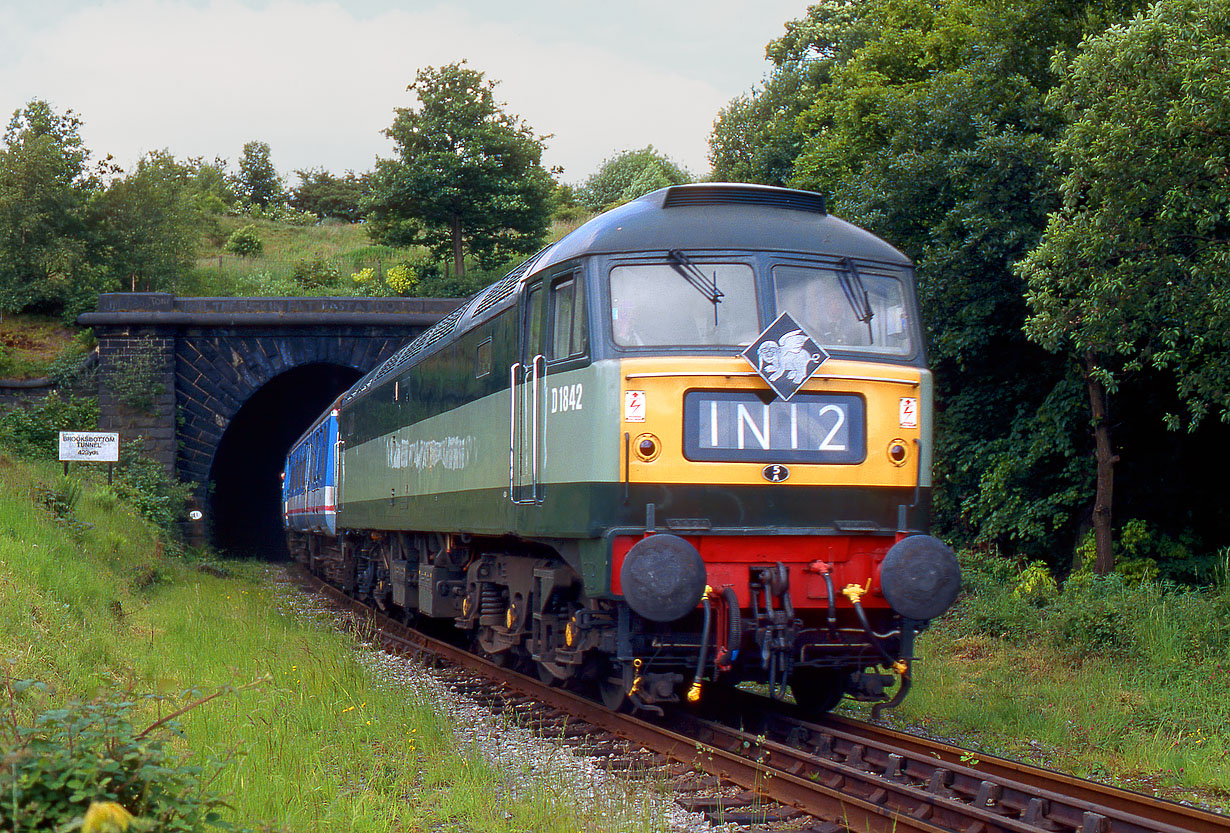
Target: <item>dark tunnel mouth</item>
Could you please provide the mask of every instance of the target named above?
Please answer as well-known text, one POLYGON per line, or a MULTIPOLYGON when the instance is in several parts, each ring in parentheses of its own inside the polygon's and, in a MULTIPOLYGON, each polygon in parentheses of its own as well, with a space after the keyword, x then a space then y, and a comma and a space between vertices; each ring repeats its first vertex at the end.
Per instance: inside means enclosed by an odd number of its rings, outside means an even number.
POLYGON ((210 472, 211 544, 227 554, 276 560, 287 557, 281 522, 280 475, 287 450, 324 409, 363 375, 358 369, 328 363, 314 363, 297 367, 278 375, 254 392, 231 420, 217 446, 210 472))

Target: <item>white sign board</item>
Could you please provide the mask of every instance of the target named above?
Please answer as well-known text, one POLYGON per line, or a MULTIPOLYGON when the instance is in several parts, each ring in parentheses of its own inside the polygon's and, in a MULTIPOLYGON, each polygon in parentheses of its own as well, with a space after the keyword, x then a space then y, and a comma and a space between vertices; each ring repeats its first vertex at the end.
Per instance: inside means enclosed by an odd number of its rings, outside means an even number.
POLYGON ((59 461, 119 462, 119 434, 113 433, 68 432, 63 430, 59 435, 59 461))

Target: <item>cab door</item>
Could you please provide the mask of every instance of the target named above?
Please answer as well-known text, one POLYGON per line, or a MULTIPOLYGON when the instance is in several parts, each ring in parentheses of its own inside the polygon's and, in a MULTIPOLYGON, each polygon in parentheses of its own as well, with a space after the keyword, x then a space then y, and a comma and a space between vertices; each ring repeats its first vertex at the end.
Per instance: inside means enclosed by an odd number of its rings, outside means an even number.
POLYGON ((522 301, 519 326, 518 360, 510 368, 511 405, 510 419, 510 499, 516 505, 539 505, 543 499, 541 483, 544 448, 546 386, 545 329, 545 294, 541 280, 528 286, 522 301))

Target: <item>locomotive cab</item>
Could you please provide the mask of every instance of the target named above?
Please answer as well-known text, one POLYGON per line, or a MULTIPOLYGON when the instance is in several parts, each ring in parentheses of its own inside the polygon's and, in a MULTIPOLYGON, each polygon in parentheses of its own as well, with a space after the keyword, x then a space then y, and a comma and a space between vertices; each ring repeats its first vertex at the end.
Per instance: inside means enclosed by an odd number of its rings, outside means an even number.
POLYGON ((590 271, 595 356, 618 367, 622 495, 624 526, 608 530, 611 596, 629 604, 640 628, 632 643, 654 661, 622 666, 623 678, 612 689, 634 690, 642 703, 690 678, 694 697, 705 673, 686 667, 698 649, 715 657, 709 679, 759 680, 778 690, 790 683, 798 700, 823 712, 844 694, 877 701, 898 676, 898 701, 908 688, 914 635, 951 605, 959 585, 959 569, 949 548, 924 533, 929 495, 931 380, 925 365, 911 268, 893 249, 874 258, 821 251, 674 249, 593 259, 590 271))

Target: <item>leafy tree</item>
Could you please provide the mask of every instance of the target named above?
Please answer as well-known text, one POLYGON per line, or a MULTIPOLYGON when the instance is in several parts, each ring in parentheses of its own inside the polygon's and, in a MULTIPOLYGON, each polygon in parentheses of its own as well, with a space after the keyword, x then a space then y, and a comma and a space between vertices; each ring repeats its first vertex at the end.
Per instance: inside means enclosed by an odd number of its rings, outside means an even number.
POLYGON ((576 223, 586 218, 590 213, 579 201, 576 188, 570 184, 556 182, 549 198, 549 204, 552 220, 567 223, 576 223))
POLYGON ((263 208, 283 202, 285 198, 282 182, 271 159, 271 148, 266 142, 250 141, 244 145, 243 153, 239 161, 239 173, 235 185, 237 192, 250 203, 263 208))
POLYGON ((1074 539, 1088 484, 1081 439, 1070 436, 1076 403, 1067 366, 1024 340, 1023 282, 1009 268, 1038 239, 1047 210, 1056 204, 1050 148, 1061 122, 1045 105, 1046 59, 1056 40, 1038 36, 1038 28, 1061 29, 1038 3, 1009 8, 977 0, 936 4, 912 0, 858 3, 857 14, 840 3, 812 9, 811 25, 796 27, 793 43, 776 46, 777 54, 799 54, 803 35, 828 37, 811 48, 821 65, 812 75, 825 80, 797 122, 804 134, 790 183, 829 194, 833 211, 888 238, 915 259, 937 389, 935 506, 940 527, 957 540, 1007 545, 1032 557, 1046 557, 1060 538, 1074 539))
POLYGON ((310 212, 322 218, 337 218, 353 223, 362 220, 361 202, 370 189, 370 178, 369 174, 358 175, 348 170, 344 176, 338 178, 322 168, 295 171, 301 182, 291 193, 290 204, 299 211, 310 212))
POLYGON ((33 100, 14 114, 4 135, 4 145, 0 152, 0 312, 28 310, 58 313, 79 284, 92 282, 97 276, 90 263, 91 241, 85 213, 90 195, 98 180, 88 168, 88 152, 79 135, 81 120, 70 110, 60 115, 45 101, 33 100))
POLYGON ((865 226, 900 247, 916 261, 930 356, 937 383, 935 511, 941 531, 962 543, 1003 545, 1032 558, 1047 558, 1076 540, 1093 483, 1080 404, 1081 379, 1063 358, 1048 354, 1024 338, 1024 282, 1010 267, 1038 241, 1048 212, 1060 203, 1051 148, 1064 123, 1045 95, 1056 80, 1049 65, 1053 51, 1072 49, 1086 32, 1099 31, 1129 4, 1093 4, 1080 0, 1012 4, 998 0, 823 0, 766 49, 775 69, 761 88, 732 102, 716 122, 710 152, 717 176, 820 190, 827 195, 834 213, 865 226))
POLYGON ((419 109, 398 108, 393 124, 386 132, 396 145, 398 158, 378 162, 370 198, 365 204, 374 238, 390 245, 426 244, 439 258, 452 255, 457 276, 464 276, 466 250, 487 268, 536 250, 544 238, 549 216, 547 201, 553 187, 550 175, 541 165, 543 142, 521 119, 505 112, 494 97, 495 82, 462 63, 420 70, 410 89, 419 97, 419 109))
POLYGON ((100 261, 118 287, 154 291, 170 291, 191 266, 195 256, 198 217, 194 189, 194 172, 190 167, 179 164, 167 151, 150 153, 139 161, 135 170, 128 176, 114 180, 92 205, 91 215, 105 249, 100 261))
POLYGON ((589 177, 577 192, 577 198, 581 204, 592 211, 599 211, 636 198, 657 188, 691 182, 691 176, 666 156, 660 153, 651 145, 642 149, 625 151, 606 160, 594 174, 589 177))
MULTIPOLYGON (((1194 427, 1212 410, 1230 422, 1230 368, 1225 360, 1230 338, 1230 170, 1225 162, 1230 132, 1230 82, 1223 69, 1230 58, 1230 3, 1225 0, 1161 0, 1145 13, 1083 44, 1050 98, 1070 120, 1056 151, 1063 168, 1062 205, 1049 219, 1044 237, 1018 270, 1029 281, 1029 336, 1050 350, 1064 351, 1081 364, 1097 445, 1097 491, 1093 515, 1096 552, 1095 571, 1104 575, 1113 568, 1112 529, 1115 453, 1111 432, 1110 399, 1131 375, 1147 371, 1169 383, 1186 409, 1188 427, 1194 427)), ((1181 420, 1172 413, 1166 419, 1175 428, 1181 420)))
POLYGON ((793 165, 802 148, 803 137, 795 128, 795 119, 811 103, 816 84, 809 76, 815 75, 820 64, 812 62, 801 66, 793 64, 777 67, 761 89, 752 91, 733 100, 718 114, 709 142, 713 181, 748 181, 780 186, 787 184, 793 171, 793 165))
POLYGON ((797 126, 797 118, 815 101, 822 88, 831 82, 834 69, 846 63, 873 35, 873 24, 868 13, 877 4, 827 0, 810 7, 805 18, 785 23, 786 34, 767 45, 766 54, 774 66, 764 85, 734 99, 718 114, 709 143, 715 181, 748 181, 771 185, 788 185, 808 134, 797 126))
POLYGON ((224 210, 234 206, 239 199, 233 182, 227 173, 228 164, 225 159, 217 158, 210 162, 198 157, 188 159, 185 165, 191 173, 191 186, 197 208, 205 212, 214 213, 217 206, 224 210))

